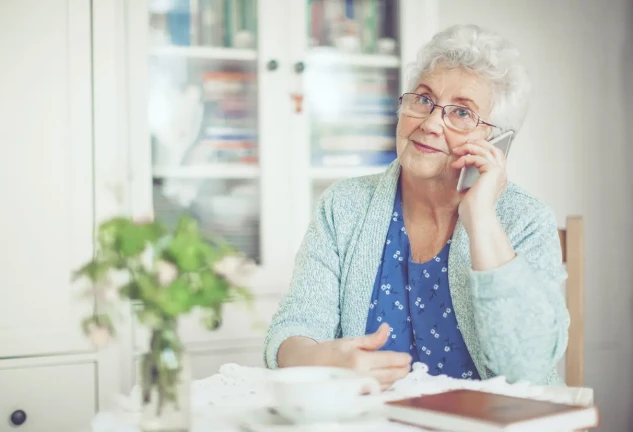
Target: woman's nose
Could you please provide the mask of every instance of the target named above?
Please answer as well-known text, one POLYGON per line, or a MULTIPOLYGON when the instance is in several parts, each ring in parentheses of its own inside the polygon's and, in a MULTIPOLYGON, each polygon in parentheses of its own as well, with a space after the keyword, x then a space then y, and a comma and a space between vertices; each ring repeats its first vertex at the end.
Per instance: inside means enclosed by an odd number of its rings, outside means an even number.
POLYGON ((424 119, 420 125, 421 129, 428 133, 439 134, 441 133, 444 125, 442 115, 442 108, 436 106, 431 113, 424 119))

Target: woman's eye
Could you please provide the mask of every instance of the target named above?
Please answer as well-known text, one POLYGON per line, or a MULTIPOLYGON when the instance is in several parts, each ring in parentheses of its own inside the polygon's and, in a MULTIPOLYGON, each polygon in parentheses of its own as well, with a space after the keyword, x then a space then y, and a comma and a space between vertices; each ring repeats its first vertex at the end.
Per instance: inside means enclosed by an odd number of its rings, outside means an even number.
POLYGON ((467 118, 471 116, 470 114, 470 110, 469 110, 465 108, 459 108, 455 110, 455 112, 459 117, 463 118, 467 118))
POLYGON ((419 102, 424 105, 428 105, 432 104, 432 103, 431 99, 426 96, 422 96, 419 98, 419 102))

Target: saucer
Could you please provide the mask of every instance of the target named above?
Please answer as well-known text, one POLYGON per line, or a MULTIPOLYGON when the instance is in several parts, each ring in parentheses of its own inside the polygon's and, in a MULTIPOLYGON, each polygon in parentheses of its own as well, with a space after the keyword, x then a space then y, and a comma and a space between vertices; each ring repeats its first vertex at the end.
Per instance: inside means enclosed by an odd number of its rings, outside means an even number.
POLYGON ((357 418, 344 421, 332 422, 325 422, 302 424, 293 423, 280 415, 272 408, 257 408, 241 414, 238 422, 239 426, 250 432, 357 432, 369 432, 385 430, 385 427, 390 423, 387 418, 382 415, 377 411, 370 414, 365 414, 357 418))

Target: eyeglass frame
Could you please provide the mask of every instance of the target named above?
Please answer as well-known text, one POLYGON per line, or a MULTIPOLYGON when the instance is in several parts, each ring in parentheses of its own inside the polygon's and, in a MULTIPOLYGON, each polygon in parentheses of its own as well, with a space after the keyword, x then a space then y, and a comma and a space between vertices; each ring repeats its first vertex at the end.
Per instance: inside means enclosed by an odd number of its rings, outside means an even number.
MULTIPOLYGON (((447 127, 454 129, 458 131, 471 132, 475 130, 481 124, 496 128, 500 128, 481 119, 481 117, 478 113, 471 109, 467 107, 460 105, 449 104, 444 106, 437 104, 430 98, 428 98, 430 101, 432 106, 430 112, 425 118, 431 116, 436 107, 442 108, 441 115, 442 120, 447 127), (477 123, 474 128, 470 130, 460 129, 449 125, 445 120, 445 108, 450 106, 466 109, 468 110, 477 116, 477 123)), ((426 95, 411 92, 407 92, 402 94, 399 98, 399 105, 402 106, 402 102, 405 95, 409 94, 421 97, 426 95)))

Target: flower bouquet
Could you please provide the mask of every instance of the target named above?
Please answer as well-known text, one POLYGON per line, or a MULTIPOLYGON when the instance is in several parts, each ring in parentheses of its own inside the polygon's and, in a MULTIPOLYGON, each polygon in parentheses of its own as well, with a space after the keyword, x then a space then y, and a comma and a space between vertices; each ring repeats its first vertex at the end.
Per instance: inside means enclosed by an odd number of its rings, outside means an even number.
POLYGON ((105 221, 98 229, 96 249, 93 258, 74 273, 74 279, 85 278, 90 282, 88 294, 96 298, 94 313, 82 321, 83 330, 98 347, 104 344, 115 335, 115 319, 121 310, 117 300, 125 299, 133 304, 137 318, 150 332, 149 348, 140 361, 139 381, 144 409, 144 421, 148 414, 153 418, 141 424, 144 430, 187 430, 189 412, 185 402, 189 392, 185 369, 184 348, 178 333, 178 319, 196 309, 202 310, 204 324, 212 331, 219 326, 222 316, 222 305, 227 302, 242 300, 250 303, 251 295, 246 285, 255 265, 220 239, 202 239, 194 219, 184 214, 171 232, 158 221, 136 221, 122 216, 105 221))

